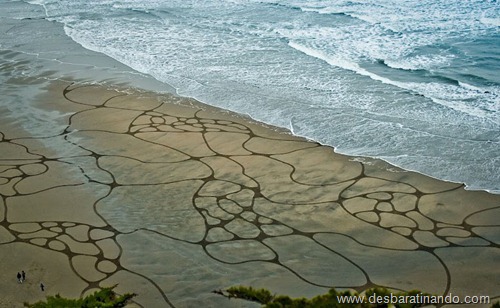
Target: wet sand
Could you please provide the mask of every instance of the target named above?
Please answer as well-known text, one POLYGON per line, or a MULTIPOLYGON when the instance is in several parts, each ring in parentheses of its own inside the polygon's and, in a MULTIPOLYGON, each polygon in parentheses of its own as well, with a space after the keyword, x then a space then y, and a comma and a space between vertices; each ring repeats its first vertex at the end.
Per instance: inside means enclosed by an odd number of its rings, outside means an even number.
POLYGON ((103 286, 118 284, 117 292, 136 292, 135 304, 145 307, 252 307, 256 304, 224 298, 210 292, 239 284, 268 288, 274 293, 309 297, 323 293, 330 287, 351 288, 359 291, 376 286, 407 290, 416 289, 435 294, 500 296, 500 222, 500 196, 478 191, 466 191, 461 184, 442 181, 391 166, 381 161, 355 158, 338 154, 331 148, 290 134, 285 130, 266 126, 245 117, 207 106, 193 100, 173 96, 68 82, 53 82, 38 99, 38 107, 61 114, 49 135, 27 129, 11 115, 3 113, 0 119, 0 307, 14 307, 58 293, 64 296, 77 297, 103 286), (26 270, 27 280, 22 285, 16 282, 16 272, 26 270), (47 287, 43 293, 38 287, 41 281, 47 287))

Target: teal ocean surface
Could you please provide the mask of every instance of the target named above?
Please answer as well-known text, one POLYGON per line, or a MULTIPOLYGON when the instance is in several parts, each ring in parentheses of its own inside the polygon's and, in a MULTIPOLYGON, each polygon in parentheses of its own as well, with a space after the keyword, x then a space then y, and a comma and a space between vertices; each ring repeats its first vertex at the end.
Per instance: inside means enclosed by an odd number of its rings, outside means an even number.
MULTIPOLYGON (((64 30, 64 34, 86 49, 104 54, 139 72, 176 89, 178 94, 195 98, 205 103, 245 114, 263 122, 288 128, 294 133, 333 146, 341 153, 380 158, 398 166, 450 181, 463 182, 471 189, 483 189, 500 194, 500 4, 495 0, 425 0, 419 1, 397 0, 308 1, 304 0, 227 0, 223 1, 155 0, 76 0, 70 1, 34 0, 30 1, 7 1, 15 10, 7 18, 22 20, 27 18, 48 20, 64 30)), ((0 38, 0 50, 16 50, 17 43, 11 38, 0 38)))

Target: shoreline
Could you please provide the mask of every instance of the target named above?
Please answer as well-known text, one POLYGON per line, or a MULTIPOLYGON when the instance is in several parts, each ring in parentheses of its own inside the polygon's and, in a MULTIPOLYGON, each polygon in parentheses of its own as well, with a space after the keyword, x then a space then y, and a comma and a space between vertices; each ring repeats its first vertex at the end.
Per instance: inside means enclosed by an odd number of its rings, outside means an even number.
MULTIPOLYGON (((334 147, 338 153, 369 158, 380 159, 406 170, 410 170, 439 179, 452 182, 465 183, 468 190, 483 190, 500 195, 499 179, 495 176, 494 170, 498 170, 494 154, 498 141, 495 136, 490 139, 481 139, 481 144, 477 144, 475 137, 482 134, 477 126, 463 135, 452 135, 448 137, 446 129, 437 127, 433 130, 417 129, 418 135, 405 135, 402 131, 396 136, 403 140, 407 138, 413 141, 406 143, 389 143, 387 147, 397 149, 386 152, 384 148, 375 147, 373 144, 365 147, 363 143, 342 142, 351 129, 342 124, 342 130, 336 131, 334 126, 328 126, 330 135, 319 134, 314 127, 322 122, 308 121, 302 119, 303 131, 295 130, 293 134, 334 147), (473 142, 477 145, 484 156, 483 161, 479 160, 474 156, 475 152, 473 142), (466 143, 466 150, 459 154, 445 149, 460 148, 466 143), (469 169, 453 168, 456 161, 460 161, 462 166, 470 166, 469 169), (441 151, 431 151, 440 147, 436 140, 441 140, 445 145, 441 151), (427 156, 427 151, 434 152, 427 156), (447 152, 442 157, 440 152, 447 152), (469 158, 461 160, 460 156, 469 158), (427 140, 422 135, 431 138, 427 140), (438 139, 432 139, 436 135, 438 139)), ((287 106, 287 108, 273 107, 265 111, 278 116, 269 116, 265 113, 255 112, 249 105, 256 104, 255 109, 259 110, 266 107, 257 103, 267 99, 267 95, 259 93, 259 88, 250 88, 238 94, 219 84, 212 88, 208 81, 204 82, 200 80, 192 79, 193 83, 199 83, 204 90, 211 91, 209 95, 200 90, 191 90, 190 86, 178 87, 187 81, 182 77, 172 76, 170 81, 151 74, 152 78, 170 87, 174 88, 176 93, 182 96, 192 98, 209 105, 250 116, 257 121, 292 130, 290 122, 297 118, 297 110, 287 106), (238 101, 247 94, 253 98, 244 104, 234 103, 226 98, 224 91, 230 96, 235 96, 238 101), (286 116, 280 117, 282 111, 286 116)), ((362 136, 370 136, 370 129, 358 129, 353 128, 354 134, 368 143, 371 141, 362 136)), ((396 120, 393 126, 400 124, 403 130, 413 131, 410 117, 406 123, 401 124, 396 120)), ((392 137, 389 127, 379 130, 380 134, 387 136, 386 141, 392 137)), ((280 99, 272 96, 272 99, 286 104, 289 98, 284 97, 280 99)), ((387 115, 388 123, 380 122, 381 125, 387 124, 391 127, 391 119, 396 115, 387 115)), ((345 119, 348 123, 359 116, 355 114, 345 119)), ((333 116, 334 121, 343 121, 342 116, 333 116)), ((109 56, 98 49, 89 49, 104 55, 109 56)), ((423 123, 423 125, 431 125, 441 121, 423 123)), ((320 119, 319 114, 315 113, 312 117, 320 119)), ((495 132, 495 128, 490 128, 488 133, 495 132)), ((461 124, 455 123, 446 123, 452 126, 461 124)), ((300 103, 311 103, 302 99, 300 103)), ((397 92, 402 89, 393 89, 397 92)), ((327 121, 328 117, 322 120, 327 121)))
MULTIPOLYGON (((12 25, 6 23, 5 29, 13 33, 20 31, 17 36, 22 37, 31 35, 26 30, 34 27, 40 33, 39 37, 48 37, 54 42, 54 46, 62 46, 62 49, 66 50, 65 55, 61 55, 54 47, 45 43, 46 39, 36 39, 32 42, 24 42, 20 52, 26 53, 26 59, 30 55, 34 56, 28 61, 40 62, 39 66, 44 66, 44 70, 53 72, 47 74, 46 79, 72 79, 113 83, 156 91, 160 93, 174 91, 179 95, 181 89, 159 80, 150 75, 139 72, 128 66, 103 53, 87 49, 70 38, 64 29, 63 24, 46 20, 42 8, 37 5, 24 5, 39 11, 44 20, 30 19, 9 21, 12 25)), ((455 180, 446 175, 432 175, 428 172, 422 171, 422 168, 411 168, 422 164, 417 160, 411 159, 402 163, 398 163, 387 160, 371 153, 365 155, 355 154, 345 148, 350 149, 349 144, 343 145, 341 133, 335 137, 337 141, 325 140, 317 136, 313 136, 309 133, 294 132, 295 135, 333 147, 337 153, 370 159, 379 159, 405 170, 411 171, 454 183, 464 183, 469 191, 485 191, 496 194, 500 194, 500 188, 489 188, 479 183, 485 183, 485 176, 476 178, 478 182, 455 180)), ((267 119, 250 114, 247 110, 238 110, 232 106, 218 106, 194 95, 184 95, 205 104, 219 108, 223 108, 250 117, 254 120, 285 129, 290 130, 289 124, 283 123, 285 118, 267 119)), ((448 165, 452 166, 456 160, 443 160, 438 169, 445 169, 448 165)), ((413 153, 410 147, 405 153, 413 153)), ((28 13, 33 15, 35 19, 38 13, 28 13)), ((464 177, 470 179, 470 172, 464 177)), ((466 161, 459 161, 466 166, 466 161)), ((14 47, 13 52, 20 47, 14 47)), ((418 150, 418 144, 413 150, 418 150)), ((421 152, 415 156, 422 156, 421 152)), ((9 48, 7 43, 4 48, 9 48)), ((32 72, 28 69, 28 75, 32 72)), ((383 151, 378 153, 384 155, 383 151)))
MULTIPOLYGON (((167 91, 163 92, 158 92, 158 94, 165 94, 167 93, 172 94, 180 98, 191 99, 204 106, 225 111, 237 117, 240 117, 260 124, 271 129, 278 131, 282 131, 287 134, 313 142, 315 142, 323 146, 332 148, 335 153, 350 157, 366 164, 386 164, 388 169, 396 168, 404 172, 411 172, 428 177, 432 178, 436 180, 450 183, 463 185, 466 190, 473 191, 481 191, 496 195, 500 195, 500 189, 472 188, 465 182, 454 181, 452 180, 440 178, 417 170, 404 167, 393 163, 380 157, 349 154, 348 152, 342 152, 338 150, 336 146, 327 143, 323 143, 315 139, 308 136, 295 133, 288 127, 284 126, 279 126, 257 119, 246 113, 241 113, 237 111, 216 106, 192 96, 184 96, 177 93, 180 89, 169 84, 156 79, 152 76, 149 76, 159 82, 164 84, 173 89, 175 93, 167 91)), ((141 91, 141 88, 130 87, 133 89, 141 91)))
POLYGON ((397 289, 417 289, 436 294, 487 295, 498 298, 495 265, 500 255, 500 227, 493 219, 499 211, 500 196, 480 191, 465 191, 462 184, 446 182, 408 171, 389 172, 385 162, 373 160, 373 164, 363 164, 333 149, 241 115, 170 94, 164 94, 83 83, 54 82, 37 98, 37 107, 60 111, 62 116, 53 126, 60 133, 50 136, 30 137, 30 132, 22 133, 6 121, 0 124, 4 157, 0 162, 10 181, 0 185, 0 272, 8 273, 11 268, 26 269, 30 292, 18 292, 19 285, 8 276, 0 281, 0 289, 9 294, 12 303, 31 301, 59 292, 64 296, 84 295, 99 286, 119 285, 117 292, 139 292, 136 302, 144 306, 166 305, 181 307, 203 304, 227 307, 247 307, 245 303, 220 298, 211 291, 240 284, 267 288, 276 293, 310 297, 323 293, 328 287, 363 289, 377 285, 397 289), (35 279, 43 281, 47 291, 39 293, 35 279))
POLYGON ((446 176, 440 177, 415 169, 399 165, 376 155, 365 155, 353 154, 348 151, 340 151, 336 145, 322 142, 313 137, 296 133, 292 130, 290 126, 280 126, 255 117, 248 113, 243 113, 226 107, 222 107, 215 105, 193 96, 179 94, 180 88, 166 82, 160 80, 151 75, 138 71, 102 52, 82 47, 89 51, 98 53, 113 60, 118 62, 127 67, 134 73, 138 74, 154 81, 160 85, 163 85, 167 88, 161 91, 158 85, 153 88, 146 88, 132 84, 128 86, 134 91, 152 91, 160 94, 172 94, 180 98, 191 99, 195 100, 198 103, 212 108, 224 110, 228 112, 244 118, 247 118, 270 128, 284 131, 294 136, 315 142, 321 145, 333 148, 336 153, 361 159, 368 162, 371 161, 382 161, 388 165, 406 171, 412 172, 433 178, 437 180, 458 184, 463 184, 466 190, 475 191, 484 191, 493 194, 500 195, 500 187, 497 189, 491 189, 479 187, 472 187, 467 182, 463 182, 456 180, 447 179, 446 176))

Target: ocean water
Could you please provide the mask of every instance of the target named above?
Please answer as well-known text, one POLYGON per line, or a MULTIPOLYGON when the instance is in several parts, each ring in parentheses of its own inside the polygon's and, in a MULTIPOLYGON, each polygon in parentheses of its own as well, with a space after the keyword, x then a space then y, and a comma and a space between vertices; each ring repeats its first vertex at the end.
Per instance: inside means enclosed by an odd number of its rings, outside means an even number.
POLYGON ((207 0, 203 1, 175 0, 75 0, 69 1, 27 0, 22 2, 28 7, 17 11, 16 18, 43 18, 59 25, 66 35, 86 49, 102 53, 173 88, 181 95, 193 97, 203 102, 248 115, 263 122, 289 128, 292 132, 335 147, 340 153, 380 158, 399 166, 450 181, 465 182, 469 189, 484 189, 500 194, 500 4, 495 0, 357 0, 347 1, 207 0))

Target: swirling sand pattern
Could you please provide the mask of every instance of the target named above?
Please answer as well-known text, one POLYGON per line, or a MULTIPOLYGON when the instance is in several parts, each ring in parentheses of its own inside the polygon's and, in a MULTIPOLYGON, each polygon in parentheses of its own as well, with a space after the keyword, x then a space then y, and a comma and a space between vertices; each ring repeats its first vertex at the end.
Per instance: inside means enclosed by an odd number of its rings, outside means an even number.
MULTIPOLYGON (((500 196, 482 192, 465 191, 462 185, 440 181, 373 161, 367 164, 335 153, 333 149, 188 100, 172 96, 125 92, 93 85, 71 84, 59 90, 61 105, 73 112, 66 127, 54 136, 11 138, 8 131, 0 133, 0 261, 11 264, 28 264, 30 276, 45 280, 48 293, 78 296, 103 286, 118 284, 117 292, 138 292, 135 302, 140 307, 191 307, 202 303, 208 306, 246 306, 245 302, 225 300, 209 291, 240 284, 271 288, 274 292, 302 296, 316 295, 330 287, 351 288, 359 291, 376 286, 400 289, 418 289, 437 294, 479 294, 499 298, 500 224, 500 196)), ((30 295, 36 300, 43 295, 30 295)))

